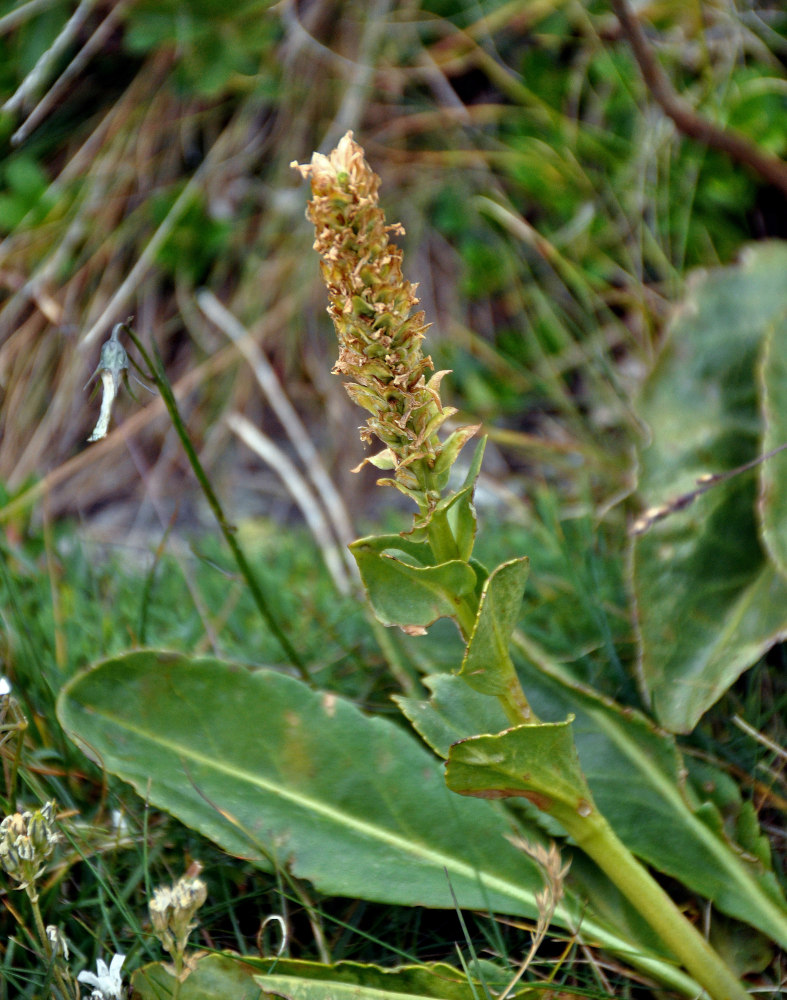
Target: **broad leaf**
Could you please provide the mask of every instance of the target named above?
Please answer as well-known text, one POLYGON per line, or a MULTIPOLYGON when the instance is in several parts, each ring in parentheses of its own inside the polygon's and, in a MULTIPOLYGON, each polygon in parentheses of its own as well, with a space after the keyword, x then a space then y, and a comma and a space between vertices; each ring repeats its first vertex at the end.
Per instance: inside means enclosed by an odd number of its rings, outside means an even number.
POLYGON ((173 974, 165 963, 152 963, 135 971, 131 978, 134 1000, 171 1000, 176 995, 182 1000, 260 1000, 260 988, 254 977, 259 968, 246 962, 238 955, 224 953, 200 956, 195 962, 193 970, 179 986, 173 974))
MULTIPOLYGON (((715 486, 689 506, 659 521, 633 542, 632 581, 637 602, 642 684, 659 721, 672 731, 689 732, 709 706, 787 630, 787 579, 764 554, 755 509, 755 474, 750 472, 715 486)), ((748 250, 741 265, 708 273, 694 284, 670 331, 655 370, 646 385, 638 409, 650 432, 650 442, 640 455, 639 492, 649 507, 665 504, 696 488, 698 478, 731 470, 761 454, 762 423, 756 372, 764 340, 787 311, 787 246, 773 242, 748 250)), ((766 509, 766 531, 774 545, 781 532, 782 486, 766 509)), ((775 387, 781 383, 774 358, 768 377, 775 387)))
MULTIPOLYGON (((141 795, 228 850, 267 868, 274 862, 311 881, 321 892, 402 904, 453 908, 455 897, 461 906, 533 918, 537 911, 534 895, 543 885, 535 865, 505 839, 512 829, 511 817, 493 803, 463 799, 447 791, 441 765, 407 733, 384 719, 370 719, 353 705, 333 695, 313 691, 295 679, 270 670, 254 671, 211 658, 193 659, 147 650, 108 660, 68 682, 57 704, 61 725, 87 753, 135 787, 141 795)), ((652 952, 635 947, 569 894, 555 920, 564 927, 582 926, 584 935, 679 990, 691 990, 691 981, 652 952)), ((525 827, 524 836, 538 843, 538 830, 525 827)))

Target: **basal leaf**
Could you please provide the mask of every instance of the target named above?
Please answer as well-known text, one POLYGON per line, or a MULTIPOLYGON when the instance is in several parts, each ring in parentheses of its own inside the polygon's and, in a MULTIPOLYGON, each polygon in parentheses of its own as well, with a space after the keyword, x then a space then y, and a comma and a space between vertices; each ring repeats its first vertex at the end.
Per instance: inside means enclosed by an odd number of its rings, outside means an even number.
MULTIPOLYGON (((271 973, 257 976, 257 982, 267 991, 296 1000, 340 1000, 345 997, 372 1000, 386 1000, 399 997, 412 1000, 475 1000, 484 994, 482 983, 495 992, 503 991, 512 974, 485 961, 472 964, 471 973, 475 979, 471 984, 463 971, 441 963, 407 966, 389 969, 353 962, 340 962, 333 965, 325 965, 313 962, 286 960, 271 962, 271 973)), ((511 997, 535 997, 536 990, 521 984, 511 997)))
POLYGON ((140 651, 106 662, 69 682, 59 699, 59 715, 66 730, 91 754, 157 804, 234 853, 264 864, 288 865, 296 876, 312 880, 323 892, 415 905, 452 907, 450 885, 465 906, 532 913, 532 892, 540 886, 540 876, 503 840, 508 828, 504 816, 487 805, 465 803, 446 792, 439 764, 405 732, 381 719, 369 719, 351 704, 332 695, 316 693, 292 678, 266 669, 254 672, 214 659, 191 660, 182 656, 140 651), (499 840, 494 854, 487 844, 499 840))
MULTIPOLYGON (((382 718, 370 719, 349 702, 330 694, 315 692, 291 677, 269 670, 254 671, 212 658, 198 659, 146 650, 111 659, 70 680, 58 699, 58 716, 66 732, 96 760, 134 786, 141 795, 234 854, 246 857, 262 867, 287 866, 297 878, 309 879, 321 892, 392 903, 454 908, 454 895, 460 906, 530 917, 538 912, 533 896, 542 888, 542 875, 531 861, 508 842, 512 819, 496 804, 460 798, 446 789, 441 765, 405 731, 382 718)), ((654 951, 640 948, 589 912, 584 902, 567 895, 555 921, 568 928, 582 925, 584 934, 675 988, 690 991, 693 984, 654 951)), ((537 828, 524 828, 527 839, 540 840, 537 828)))
POLYGON ((195 962, 193 970, 183 982, 179 984, 165 963, 151 963, 135 971, 131 978, 134 1000, 171 1000, 177 994, 180 1000, 260 1000, 260 988, 253 977, 259 969, 246 962, 239 956, 227 953, 203 955, 195 962))

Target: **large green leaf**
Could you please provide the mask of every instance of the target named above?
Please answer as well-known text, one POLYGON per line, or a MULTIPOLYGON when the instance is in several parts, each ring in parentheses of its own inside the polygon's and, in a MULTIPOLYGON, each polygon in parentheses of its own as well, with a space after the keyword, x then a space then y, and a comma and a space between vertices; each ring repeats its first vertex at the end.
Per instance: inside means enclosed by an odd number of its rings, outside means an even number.
POLYGON ((191 972, 179 987, 168 963, 151 963, 135 971, 131 978, 134 1000, 171 1000, 177 994, 179 1000, 262 1000, 262 992, 254 977, 260 968, 246 962, 239 956, 228 953, 201 955, 195 962, 191 972))
MULTIPOLYGON (((88 754, 135 787, 141 795, 230 851, 266 867, 273 860, 327 893, 412 905, 453 908, 452 890, 460 906, 533 917, 542 879, 536 866, 505 839, 512 829, 512 819, 494 803, 461 799, 446 790, 441 765, 410 735, 385 719, 369 719, 353 705, 333 695, 313 691, 295 679, 270 670, 254 671, 218 660, 147 651, 105 661, 66 684, 57 703, 61 725, 88 754)), ((691 992, 694 984, 653 952, 636 947, 569 894, 555 920, 569 928, 581 925, 586 940, 593 940, 683 992, 691 992)), ((528 840, 539 841, 538 830, 524 828, 528 840)))
MULTIPOLYGON (((752 663, 787 631, 787 581, 763 550, 755 507, 755 473, 748 473, 713 487, 691 505, 659 521, 633 542, 632 581, 637 603, 642 685, 659 721, 672 731, 689 732, 703 714, 752 663)), ((640 453, 639 491, 649 506, 659 506, 695 489, 700 476, 726 472, 760 455, 762 426, 756 369, 766 335, 783 322, 787 305, 787 245, 773 243, 749 249, 740 265, 710 272, 696 281, 670 330, 658 362, 640 399, 639 414, 650 430, 650 443, 640 453)), ((775 523, 784 506, 776 499, 767 509, 767 536, 776 539, 785 529, 775 523)), ((772 381, 778 385, 781 376, 771 371, 772 381)))

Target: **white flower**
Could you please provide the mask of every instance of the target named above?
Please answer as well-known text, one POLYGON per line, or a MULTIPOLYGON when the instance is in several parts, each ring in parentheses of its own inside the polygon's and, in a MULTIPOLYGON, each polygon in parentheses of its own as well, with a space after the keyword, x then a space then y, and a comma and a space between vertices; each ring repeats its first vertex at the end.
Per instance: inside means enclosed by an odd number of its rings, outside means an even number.
POLYGON ((121 977, 121 969, 125 959, 125 955, 115 954, 112 959, 109 968, 102 959, 97 959, 97 975, 87 971, 80 972, 77 978, 79 982, 95 987, 91 996, 97 1000, 122 1000, 124 994, 121 977))

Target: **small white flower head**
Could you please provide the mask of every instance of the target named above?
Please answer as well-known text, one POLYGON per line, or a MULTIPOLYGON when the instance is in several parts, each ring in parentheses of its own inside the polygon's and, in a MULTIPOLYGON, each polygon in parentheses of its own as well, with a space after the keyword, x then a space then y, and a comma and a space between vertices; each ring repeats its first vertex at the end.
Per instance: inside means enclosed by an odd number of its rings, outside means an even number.
POLYGON ((174 956, 178 955, 182 956, 185 951, 190 933, 197 925, 193 918, 198 910, 205 902, 207 895, 207 887, 201 879, 187 874, 179 879, 172 887, 160 887, 155 890, 153 898, 149 903, 149 912, 154 932, 159 939, 164 949, 174 956))
POLYGON ((0 697, 6 696, 10 694, 12 689, 10 681, 3 675, 0 675, 0 697))
POLYGON ((87 984, 93 988, 89 1000, 124 1000, 125 994, 121 977, 121 969, 125 960, 125 955, 115 954, 111 960, 109 968, 102 959, 97 959, 97 974, 86 971, 80 972, 77 978, 79 982, 87 984))

